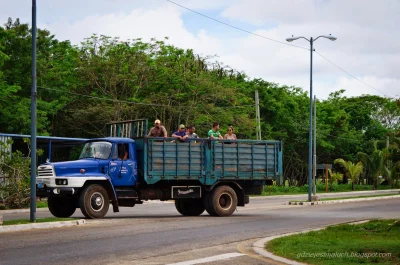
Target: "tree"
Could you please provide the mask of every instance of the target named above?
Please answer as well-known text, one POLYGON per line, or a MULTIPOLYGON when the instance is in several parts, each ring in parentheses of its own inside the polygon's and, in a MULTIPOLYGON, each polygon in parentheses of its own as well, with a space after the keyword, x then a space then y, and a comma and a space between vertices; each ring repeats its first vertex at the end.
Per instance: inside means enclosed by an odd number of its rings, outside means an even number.
POLYGON ((361 173, 363 169, 363 165, 360 161, 356 164, 350 161, 347 161, 347 162, 341 158, 334 160, 334 164, 337 164, 344 168, 345 172, 346 175, 351 179, 352 185, 352 190, 355 190, 354 185, 358 180, 358 178, 361 173))
POLYGON ((330 189, 332 192, 332 188, 334 183, 338 183, 339 180, 340 182, 343 178, 343 174, 342 174, 338 172, 332 172, 332 170, 330 169, 328 169, 329 175, 330 176, 329 181, 330 189))
MULTIPOLYGON (((0 86, 2 86, 2 96, 0 99, 2 106, 0 110, 0 131, 3 132, 30 134, 30 113, 29 111, 31 102, 30 98, 31 84, 31 30, 28 24, 21 24, 17 18, 14 23, 10 17, 4 27, 0 27, 0 86)), ((68 63, 68 56, 66 56, 71 49, 69 42, 60 42, 51 35, 49 31, 38 29, 37 40, 37 60, 38 64, 37 73, 38 88, 37 109, 37 129, 39 134, 51 134, 52 125, 52 121, 56 116, 59 111, 65 107, 69 100, 64 94, 50 90, 43 89, 43 87, 49 87, 55 90, 62 90, 66 91, 66 86, 73 87, 73 82, 76 78, 69 78, 73 73, 74 66, 68 63)))
POLYGON ((359 152, 358 151, 357 156, 361 161, 365 168, 367 168, 369 172, 375 180, 375 185, 374 183, 376 190, 378 187, 379 177, 384 175, 385 169, 384 161, 385 161, 384 155, 383 151, 378 149, 377 146, 377 142, 376 140, 373 144, 374 148, 374 151, 369 155, 363 152, 359 152))

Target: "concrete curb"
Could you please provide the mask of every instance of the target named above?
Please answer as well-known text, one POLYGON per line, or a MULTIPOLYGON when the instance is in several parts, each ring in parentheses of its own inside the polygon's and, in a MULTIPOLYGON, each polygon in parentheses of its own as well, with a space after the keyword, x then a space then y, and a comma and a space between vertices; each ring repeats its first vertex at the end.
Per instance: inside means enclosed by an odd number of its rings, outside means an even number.
POLYGON ((287 202, 287 205, 308 206, 324 204, 344 203, 351 202, 367 201, 380 200, 387 199, 400 198, 400 195, 393 195, 389 196, 374 197, 364 198, 357 198, 351 199, 333 200, 319 201, 311 202, 287 202))
MULTIPOLYGON (((354 194, 352 195, 359 194, 374 194, 397 193, 395 192, 400 193, 400 189, 390 189, 386 190, 375 190, 359 191, 355 191, 337 192, 319 193, 316 195, 320 196, 322 196, 329 195, 327 196, 345 195, 354 194)), ((303 193, 299 194, 283 195, 278 195, 254 196, 250 196, 250 199, 259 199, 268 197, 279 198, 279 197, 284 198, 298 197, 304 195, 302 196, 307 196, 307 193, 303 193)))
POLYGON ((82 225, 86 224, 86 220, 82 219, 78 220, 66 221, 55 222, 51 222, 37 223, 28 224, 12 225, 0 226, 0 233, 23 231, 34 229, 40 229, 53 228, 62 227, 73 226, 82 225))
MULTIPOLYGON (((5 214, 22 213, 29 213, 30 211, 30 209, 14 209, 10 210, 0 210, 0 214, 5 214)), ((43 212, 48 211, 48 210, 47 206, 46 208, 38 208, 37 207, 36 212, 43 212)))
POLYGON ((312 231, 317 231, 325 229, 329 226, 332 226, 342 224, 359 224, 364 223, 370 221, 368 220, 364 220, 360 221, 354 221, 334 224, 325 226, 320 228, 312 229, 308 229, 297 232, 287 233, 279 235, 267 237, 259 240, 254 243, 253 246, 253 250, 258 254, 269 259, 271 259, 285 264, 292 265, 308 265, 308 264, 292 260, 279 256, 276 255, 270 252, 265 249, 265 244, 270 241, 277 238, 293 235, 305 233, 312 231))

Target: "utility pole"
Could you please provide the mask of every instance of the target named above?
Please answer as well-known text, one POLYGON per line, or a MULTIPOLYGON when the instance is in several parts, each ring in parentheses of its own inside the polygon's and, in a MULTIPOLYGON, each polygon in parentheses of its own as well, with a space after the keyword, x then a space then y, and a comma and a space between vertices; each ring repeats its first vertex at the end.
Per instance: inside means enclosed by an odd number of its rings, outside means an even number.
POLYGON ((36 123, 36 99, 37 95, 36 78, 36 34, 37 30, 36 25, 36 0, 32 0, 32 77, 31 100, 31 182, 30 211, 30 222, 36 222, 36 167, 37 169, 36 160, 36 130, 37 132, 36 123))
POLYGON ((328 192, 328 175, 329 171, 328 164, 325 164, 325 168, 326 182, 325 180, 326 184, 326 192, 328 192))
MULTIPOLYGON (((389 135, 387 135, 386 138, 386 148, 388 152, 390 144, 389 139, 389 135)), ((392 165, 391 160, 388 160, 387 163, 387 167, 390 171, 390 169, 392 165)))
POLYGON ((257 127, 256 131, 257 135, 257 140, 261 140, 261 133, 260 116, 259 99, 259 94, 257 89, 255 92, 256 114, 256 119, 257 127))
POLYGON ((314 133, 313 154, 313 194, 315 197, 316 193, 316 157, 316 97, 314 94, 314 133))

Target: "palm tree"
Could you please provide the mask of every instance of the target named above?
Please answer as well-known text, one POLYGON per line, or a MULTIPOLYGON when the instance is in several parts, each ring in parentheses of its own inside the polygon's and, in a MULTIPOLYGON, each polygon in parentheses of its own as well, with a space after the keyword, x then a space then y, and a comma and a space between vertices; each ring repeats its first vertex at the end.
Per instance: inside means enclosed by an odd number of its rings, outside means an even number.
POLYGON ((384 153, 382 150, 378 150, 377 145, 377 141, 375 141, 374 144, 374 149, 375 149, 371 155, 361 152, 357 152, 357 156, 361 161, 364 166, 364 167, 368 168, 370 173, 375 179, 375 187, 377 190, 378 186, 379 176, 383 176, 385 173, 385 167, 384 163, 385 159, 384 153))
POLYGON ((345 169, 345 174, 351 179, 352 183, 352 189, 354 192, 354 183, 357 182, 358 178, 361 173, 363 169, 363 165, 360 161, 356 164, 350 161, 347 161, 347 162, 341 158, 338 159, 334 160, 334 164, 338 164, 345 169))
POLYGON ((343 174, 341 174, 337 172, 332 172, 332 170, 328 169, 328 170, 330 177, 329 182, 330 186, 330 190, 332 191, 332 187, 334 183, 338 183, 336 182, 343 179, 343 174))
POLYGON ((390 181, 391 187, 392 188, 394 188, 395 181, 396 183, 396 187, 398 184, 398 178, 399 174, 397 172, 398 168, 400 168, 400 162, 399 160, 396 164, 392 165, 392 167, 391 168, 385 167, 385 174, 384 174, 386 178, 390 181))

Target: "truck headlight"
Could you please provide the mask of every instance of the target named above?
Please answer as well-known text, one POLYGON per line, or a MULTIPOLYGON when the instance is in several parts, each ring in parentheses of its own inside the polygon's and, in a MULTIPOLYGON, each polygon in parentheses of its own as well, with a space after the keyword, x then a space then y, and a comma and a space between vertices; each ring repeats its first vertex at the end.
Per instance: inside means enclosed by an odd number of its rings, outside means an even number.
POLYGON ((68 185, 68 180, 66 179, 56 179, 55 181, 56 185, 68 185))

